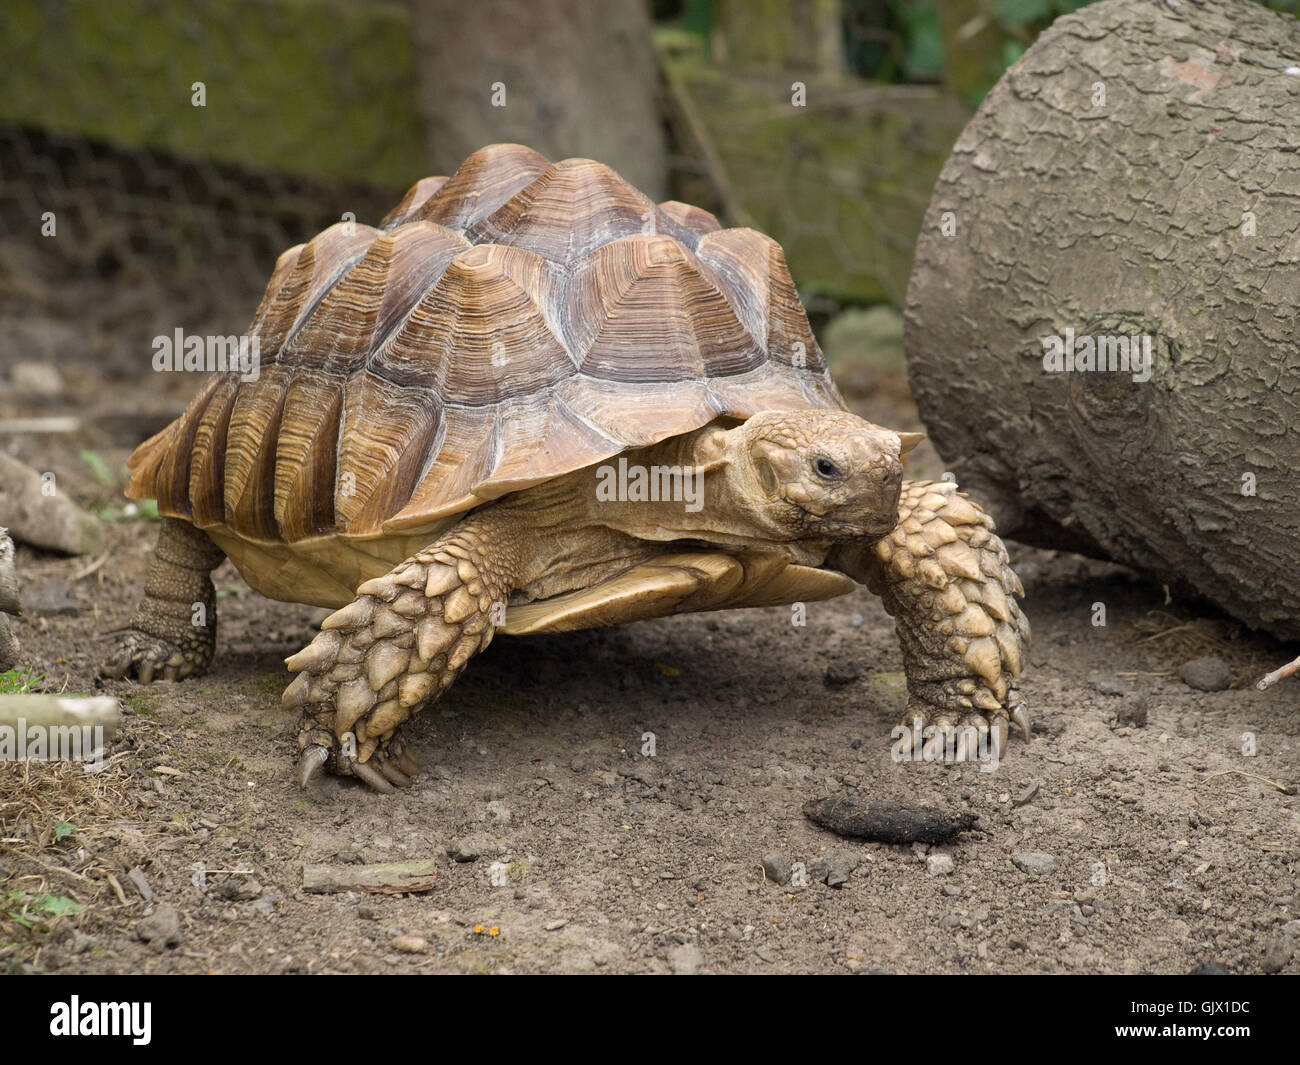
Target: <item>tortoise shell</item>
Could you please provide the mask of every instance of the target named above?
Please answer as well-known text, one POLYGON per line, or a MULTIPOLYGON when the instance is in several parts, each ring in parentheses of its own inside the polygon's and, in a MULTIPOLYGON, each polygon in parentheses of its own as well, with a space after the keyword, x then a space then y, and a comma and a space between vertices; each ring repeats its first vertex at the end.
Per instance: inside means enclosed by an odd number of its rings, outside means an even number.
POLYGON ((342 222, 282 254, 249 330, 259 346, 260 375, 243 381, 236 372, 214 374, 181 417, 138 448, 129 461, 131 498, 157 498, 159 512, 255 544, 292 544, 321 537, 405 538, 481 503, 727 417, 742 420, 763 409, 843 408, 777 243, 750 228, 723 229, 710 213, 675 201, 656 205, 602 164, 582 158, 552 164, 526 146, 501 143, 476 152, 451 176, 419 181, 378 227, 342 222))

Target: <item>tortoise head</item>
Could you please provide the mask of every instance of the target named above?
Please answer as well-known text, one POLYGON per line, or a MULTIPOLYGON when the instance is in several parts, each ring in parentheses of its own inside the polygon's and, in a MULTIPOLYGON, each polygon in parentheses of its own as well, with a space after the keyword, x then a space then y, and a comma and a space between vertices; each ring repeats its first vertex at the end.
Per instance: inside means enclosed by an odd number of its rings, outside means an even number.
POLYGON ((788 540, 875 541, 891 532, 896 525, 903 470, 900 457, 922 439, 921 434, 895 433, 843 411, 802 410, 758 413, 728 434, 732 461, 728 465, 735 495, 761 517, 760 523, 788 540))

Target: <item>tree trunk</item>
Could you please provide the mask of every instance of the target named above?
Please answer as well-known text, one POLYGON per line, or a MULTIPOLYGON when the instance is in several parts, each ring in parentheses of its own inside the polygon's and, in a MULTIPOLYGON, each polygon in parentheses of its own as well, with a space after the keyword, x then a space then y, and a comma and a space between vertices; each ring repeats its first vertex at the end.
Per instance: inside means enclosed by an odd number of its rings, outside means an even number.
POLYGON ((667 176, 666 151, 657 101, 657 79, 647 4, 639 0, 477 0, 414 0, 413 9, 422 112, 433 174, 450 174, 468 155, 489 143, 518 141, 557 161, 570 156, 591 157, 608 165, 653 200, 664 198, 667 176))
POLYGON ((1293 577, 1300 550, 1300 182, 1300 29, 1294 20, 1243 0, 1108 0, 1057 20, 999 82, 962 134, 937 184, 919 240, 907 301, 907 350, 913 391, 936 445, 960 481, 991 508, 1003 533, 1037 545, 1073 549, 1131 564, 1172 587, 1205 596, 1245 622, 1285 638, 1300 638, 1300 582, 1293 577), (1088 338, 1136 337, 1150 340, 1151 373, 1087 370, 1088 338), (1080 362, 1074 369, 1050 370, 1046 361, 1072 339, 1080 362))

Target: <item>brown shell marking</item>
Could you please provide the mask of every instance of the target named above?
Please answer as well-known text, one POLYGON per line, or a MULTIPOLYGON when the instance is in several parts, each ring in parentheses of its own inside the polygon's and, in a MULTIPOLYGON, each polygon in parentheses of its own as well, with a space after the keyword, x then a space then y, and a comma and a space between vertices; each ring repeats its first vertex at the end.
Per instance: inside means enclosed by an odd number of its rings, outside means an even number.
POLYGON ((128 495, 158 498, 160 512, 262 543, 295 542, 321 536, 373 537, 412 532, 482 502, 726 417, 741 418, 769 409, 843 409, 777 243, 750 229, 723 229, 710 213, 673 201, 655 205, 606 166, 576 158, 554 164, 522 145, 493 145, 476 152, 450 177, 419 181, 377 228, 339 223, 280 257, 249 331, 261 348, 257 380, 215 374, 176 422, 136 449, 128 495))

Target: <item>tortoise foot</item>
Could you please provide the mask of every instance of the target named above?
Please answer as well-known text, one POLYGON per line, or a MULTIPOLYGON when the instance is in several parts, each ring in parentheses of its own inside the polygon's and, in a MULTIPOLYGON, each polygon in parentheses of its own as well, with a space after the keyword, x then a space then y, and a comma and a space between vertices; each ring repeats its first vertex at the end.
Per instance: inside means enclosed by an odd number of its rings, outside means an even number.
POLYGON ((378 792, 390 795, 396 787, 410 787, 419 769, 419 762, 397 733, 377 746, 365 761, 358 760, 354 737, 347 734, 341 742, 320 727, 315 718, 305 714, 300 724, 299 737, 300 752, 296 775, 299 786, 305 789, 328 768, 337 775, 356 777, 378 792))
POLYGON ((156 677, 168 680, 179 680, 205 672, 213 656, 212 642, 204 630, 196 630, 177 639, 167 639, 137 628, 130 628, 120 642, 116 650, 102 666, 104 674, 114 679, 133 676, 142 684, 150 684, 156 677))
POLYGON ((895 734, 896 760, 920 760, 942 762, 978 762, 996 766, 1006 751, 1009 730, 1013 725, 1028 743, 1031 725, 1027 705, 1017 689, 1012 688, 1008 693, 1006 704, 988 712, 955 711, 946 707, 929 707, 912 698, 895 734))

